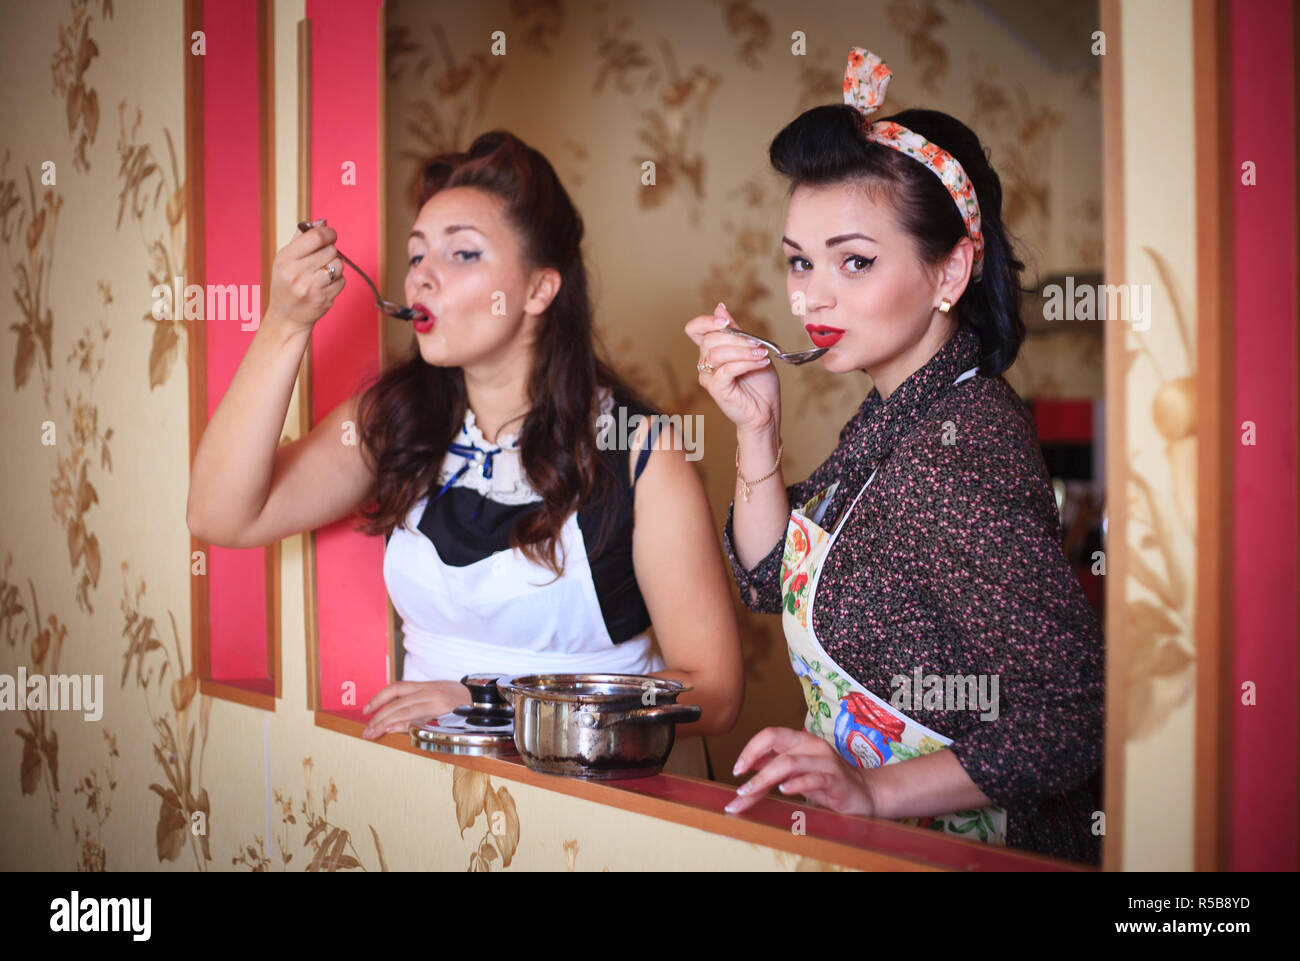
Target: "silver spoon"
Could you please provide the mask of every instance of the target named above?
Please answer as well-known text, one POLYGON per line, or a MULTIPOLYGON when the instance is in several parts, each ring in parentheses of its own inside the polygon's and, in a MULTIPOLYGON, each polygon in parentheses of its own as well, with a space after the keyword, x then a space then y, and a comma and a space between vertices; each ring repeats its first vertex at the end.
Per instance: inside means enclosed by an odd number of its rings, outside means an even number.
MULTIPOLYGON (((362 278, 374 294, 378 308, 386 314, 404 320, 412 320, 421 314, 411 308, 391 302, 382 298, 375 285, 366 274, 336 248, 339 257, 362 278)), ((310 230, 314 224, 306 222, 299 222, 297 226, 303 232, 310 230)))
POLYGON ((816 359, 825 353, 829 348, 815 348, 791 352, 785 352, 774 343, 754 334, 746 332, 736 327, 729 326, 721 329, 736 335, 754 340, 773 351, 778 359, 794 365, 800 365, 816 359))

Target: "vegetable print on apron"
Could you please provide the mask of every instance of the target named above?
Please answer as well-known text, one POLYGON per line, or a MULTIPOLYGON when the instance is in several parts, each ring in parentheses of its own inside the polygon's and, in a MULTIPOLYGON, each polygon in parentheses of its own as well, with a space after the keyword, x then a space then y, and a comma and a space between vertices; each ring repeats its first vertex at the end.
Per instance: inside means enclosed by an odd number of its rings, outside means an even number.
MULTIPOLYGON (((828 504, 840 483, 836 481, 790 512, 781 568, 783 625, 792 666, 802 685, 808 710, 803 729, 828 741, 847 762, 865 769, 903 761, 948 748, 952 740, 922 725, 866 689, 838 667, 816 639, 810 615, 822 562, 875 474, 874 470, 832 533, 820 526, 828 504)), ((1007 814, 1002 807, 994 805, 975 810, 965 810, 930 817, 898 819, 899 823, 921 826, 996 844, 1006 844, 1007 814)), ((973 368, 957 378, 956 384, 976 374, 973 368)))

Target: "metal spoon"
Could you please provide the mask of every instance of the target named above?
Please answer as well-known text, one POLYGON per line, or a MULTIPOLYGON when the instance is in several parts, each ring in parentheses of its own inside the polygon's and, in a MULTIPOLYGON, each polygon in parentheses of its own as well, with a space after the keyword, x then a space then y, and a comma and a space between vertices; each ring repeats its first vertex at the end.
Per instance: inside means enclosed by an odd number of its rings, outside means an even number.
POLYGON ((815 348, 791 352, 785 352, 778 346, 772 342, 756 335, 742 330, 736 327, 729 326, 721 329, 736 335, 754 340, 773 351, 778 359, 794 365, 800 365, 816 359, 825 353, 829 348, 815 348))
MULTIPOLYGON (((381 297, 379 292, 375 285, 366 274, 336 248, 339 257, 362 278, 374 294, 378 308, 386 314, 404 320, 412 320, 421 314, 411 308, 391 302, 381 297)), ((306 222, 299 222, 297 226, 303 232, 310 230, 314 224, 306 222)))

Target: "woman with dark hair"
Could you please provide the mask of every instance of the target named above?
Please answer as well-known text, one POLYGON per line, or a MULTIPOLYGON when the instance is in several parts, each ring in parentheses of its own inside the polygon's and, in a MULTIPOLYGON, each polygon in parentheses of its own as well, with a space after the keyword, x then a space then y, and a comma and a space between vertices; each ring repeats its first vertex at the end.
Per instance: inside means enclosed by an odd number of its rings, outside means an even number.
POLYGON ((872 123, 891 74, 878 57, 853 47, 845 77, 845 104, 811 108, 783 129, 770 145, 770 163, 791 182, 785 233, 788 296, 830 372, 868 371, 874 385, 829 457, 808 479, 787 487, 780 472, 782 419, 778 379, 764 350, 728 331, 734 322, 723 306, 685 326, 700 349, 700 382, 737 427, 737 490, 723 535, 742 599, 754 611, 782 614, 790 657, 807 699, 804 732, 768 727, 749 740, 733 773, 757 769, 727 810, 741 812, 774 787, 844 813, 870 815, 1089 863, 1098 862, 1098 775, 1102 751, 1103 651, 1098 624, 1062 550, 1059 517, 1031 420, 1023 403, 1000 375, 1013 363, 1025 333, 1019 312, 1021 269, 1001 220, 1001 185, 973 131, 945 113, 915 109, 872 123))
POLYGON ((596 356, 582 243, 583 223, 547 158, 504 130, 478 136, 467 152, 437 156, 422 169, 408 244, 407 304, 416 310, 416 351, 337 407, 303 439, 276 448, 295 375, 313 325, 328 309, 344 283, 333 230, 322 224, 293 238, 277 255, 266 317, 207 429, 195 458, 189 508, 190 529, 211 542, 240 548, 261 545, 362 512, 364 533, 386 535, 384 579, 404 626, 403 678, 372 697, 367 738, 440 716, 468 700, 459 678, 468 673, 647 673, 694 686, 681 700, 703 707, 701 721, 682 727, 676 767, 702 773, 697 735, 728 731, 738 714, 743 685, 738 626, 703 484, 683 451, 682 436, 596 356), (360 445, 339 442, 347 423, 356 424, 360 445))

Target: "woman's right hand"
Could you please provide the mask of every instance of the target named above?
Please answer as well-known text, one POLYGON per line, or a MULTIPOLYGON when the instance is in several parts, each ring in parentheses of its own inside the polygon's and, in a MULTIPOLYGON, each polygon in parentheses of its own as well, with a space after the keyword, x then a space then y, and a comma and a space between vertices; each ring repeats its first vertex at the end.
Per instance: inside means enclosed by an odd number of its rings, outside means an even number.
POLYGON ((342 263, 334 246, 338 234, 323 222, 305 232, 299 232, 276 253, 271 272, 271 289, 267 310, 295 329, 310 330, 316 321, 327 312, 345 285, 342 263), (335 268, 332 282, 328 270, 332 263, 335 268))
POLYGON ((720 304, 714 314, 697 316, 686 324, 685 331, 700 348, 699 363, 711 363, 715 370, 698 372, 699 383, 706 389, 725 416, 744 434, 755 434, 779 427, 780 401, 780 383, 767 349, 722 328, 736 326, 725 305, 720 304))

